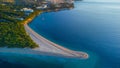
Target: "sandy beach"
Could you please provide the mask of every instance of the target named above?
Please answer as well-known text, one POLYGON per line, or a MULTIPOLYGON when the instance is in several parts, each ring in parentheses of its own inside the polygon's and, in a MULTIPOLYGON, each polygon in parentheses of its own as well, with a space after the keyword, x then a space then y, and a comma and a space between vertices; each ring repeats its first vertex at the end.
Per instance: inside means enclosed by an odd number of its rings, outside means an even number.
POLYGON ((39 47, 32 50, 36 51, 43 52, 56 55, 57 57, 57 55, 61 56, 74 58, 87 59, 88 58, 88 54, 84 52, 80 52, 71 50, 63 47, 48 40, 43 37, 30 28, 27 24, 24 24, 25 29, 27 33, 32 39, 33 41, 39 45, 39 47))
POLYGON ((32 49, 28 48, 0 48, 0 52, 7 53, 14 53, 29 54, 33 54, 42 55, 57 56, 70 58, 74 58, 87 59, 89 56, 87 53, 79 51, 74 51, 61 46, 61 45, 56 44, 52 42, 49 40, 48 40, 37 33, 28 26, 28 22, 29 24, 36 16, 37 15, 33 15, 33 16, 29 18, 23 22, 23 25, 26 31, 26 32, 31 38, 39 47, 37 48, 32 49))

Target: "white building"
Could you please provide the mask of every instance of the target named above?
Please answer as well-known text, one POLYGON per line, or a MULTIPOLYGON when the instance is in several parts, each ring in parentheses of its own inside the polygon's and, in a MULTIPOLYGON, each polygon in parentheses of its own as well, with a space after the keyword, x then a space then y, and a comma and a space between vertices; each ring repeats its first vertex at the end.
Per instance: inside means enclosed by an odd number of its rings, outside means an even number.
POLYGON ((30 12, 34 12, 34 10, 30 8, 24 8, 20 10, 22 11, 32 13, 30 12))
POLYGON ((45 0, 48 1, 54 4, 65 3, 74 3, 74 0, 45 0))
POLYGON ((46 4, 36 7, 36 9, 44 9, 48 8, 48 5, 44 5, 46 4))
POLYGON ((29 15, 30 13, 34 12, 34 10, 30 8, 24 8, 20 10, 25 12, 25 15, 29 15))
POLYGON ((46 0, 54 4, 64 3, 64 0, 46 0))
POLYGON ((70 4, 74 3, 74 0, 65 0, 67 4, 68 3, 72 3, 70 4))

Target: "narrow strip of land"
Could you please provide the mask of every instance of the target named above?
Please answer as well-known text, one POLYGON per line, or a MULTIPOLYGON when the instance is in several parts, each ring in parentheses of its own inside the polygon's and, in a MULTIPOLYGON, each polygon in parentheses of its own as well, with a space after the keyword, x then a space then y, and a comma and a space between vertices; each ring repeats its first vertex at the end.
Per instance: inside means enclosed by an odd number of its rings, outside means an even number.
POLYGON ((88 54, 84 52, 80 52, 71 50, 61 46, 50 41, 41 36, 33 30, 26 24, 24 24, 25 29, 27 33, 32 39, 33 41, 39 45, 39 47, 34 49, 36 51, 44 52, 49 53, 53 53, 54 55, 57 54, 55 55, 60 55, 63 56, 61 55, 68 57, 76 58, 87 59, 88 58, 88 54))

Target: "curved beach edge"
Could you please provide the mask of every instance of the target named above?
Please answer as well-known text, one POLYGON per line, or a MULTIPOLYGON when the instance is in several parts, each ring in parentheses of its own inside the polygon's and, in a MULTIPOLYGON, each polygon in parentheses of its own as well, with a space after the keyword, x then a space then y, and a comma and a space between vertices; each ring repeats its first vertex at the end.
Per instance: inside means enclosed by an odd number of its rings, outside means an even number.
POLYGON ((61 46, 50 41, 43 37, 39 34, 37 33, 32 29, 27 25, 29 24, 24 24, 25 29, 27 33, 35 43, 39 45, 39 47, 32 50, 35 50, 33 51, 43 52, 50 55, 50 54, 55 56, 59 56, 73 58, 87 59, 89 58, 89 55, 87 53, 79 51, 74 51, 61 46))

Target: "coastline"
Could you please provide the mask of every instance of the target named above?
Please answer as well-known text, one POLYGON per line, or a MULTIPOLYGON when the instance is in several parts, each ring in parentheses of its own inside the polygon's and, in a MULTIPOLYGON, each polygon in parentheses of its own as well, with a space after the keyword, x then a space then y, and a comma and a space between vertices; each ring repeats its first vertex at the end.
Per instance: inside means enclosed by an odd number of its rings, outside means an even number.
POLYGON ((58 55, 58 54, 65 57, 78 58, 83 59, 87 59, 88 58, 88 54, 83 52, 73 51, 63 47, 48 40, 43 37, 35 32, 26 24, 24 26, 26 31, 29 35, 33 41, 39 45, 39 47, 32 50, 43 52, 52 53, 55 55, 55 54, 58 55))
POLYGON ((28 25, 35 17, 41 13, 43 12, 40 11, 36 11, 34 12, 24 20, 22 22, 23 25, 27 35, 30 36, 30 37, 33 41, 34 42, 38 45, 38 47, 33 49, 27 48, 8 48, 6 47, 0 48, 0 52, 3 53, 11 53, 26 54, 30 54, 39 55, 54 56, 61 57, 72 58, 87 59, 89 57, 87 53, 84 52, 74 51, 61 46, 50 41, 40 35, 30 28, 28 25))
MULTIPOLYGON (((34 16, 32 18, 28 18, 24 23, 24 27, 26 31, 26 32, 36 44, 38 44, 39 47, 32 50, 43 52, 49 53, 53 53, 55 55, 60 55, 66 57, 76 58, 87 59, 89 57, 87 53, 84 52, 74 51, 71 50, 61 46, 50 41, 40 35, 33 30, 28 26, 28 22, 29 23, 37 16, 32 15, 34 16)), ((41 12, 37 13, 40 14, 40 13, 41 12)))

